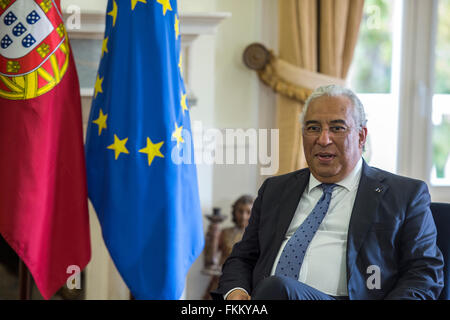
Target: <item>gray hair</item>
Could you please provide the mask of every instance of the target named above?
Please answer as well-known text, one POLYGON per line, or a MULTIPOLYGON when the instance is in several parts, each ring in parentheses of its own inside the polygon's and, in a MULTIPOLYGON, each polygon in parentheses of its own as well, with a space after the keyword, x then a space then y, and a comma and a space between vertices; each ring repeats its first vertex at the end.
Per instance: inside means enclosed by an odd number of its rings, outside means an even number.
POLYGON ((353 117, 356 123, 357 127, 361 128, 366 126, 367 121, 363 105, 360 100, 352 90, 342 87, 338 85, 329 85, 325 86, 322 86, 313 91, 306 101, 301 116, 301 121, 304 125, 304 118, 311 102, 316 99, 323 96, 333 96, 331 97, 339 96, 343 96, 347 97, 351 100, 353 107, 353 117))

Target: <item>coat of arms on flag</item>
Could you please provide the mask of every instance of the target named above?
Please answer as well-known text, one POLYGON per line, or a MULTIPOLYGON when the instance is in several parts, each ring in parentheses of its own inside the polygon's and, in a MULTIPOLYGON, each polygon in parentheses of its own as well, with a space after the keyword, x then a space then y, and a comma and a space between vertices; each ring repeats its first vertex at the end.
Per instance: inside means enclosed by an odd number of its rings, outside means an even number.
POLYGON ((0 97, 12 100, 30 99, 41 95, 49 91, 59 83, 67 70, 70 52, 64 27, 61 13, 53 0, 1 0, 0 5, 0 97))

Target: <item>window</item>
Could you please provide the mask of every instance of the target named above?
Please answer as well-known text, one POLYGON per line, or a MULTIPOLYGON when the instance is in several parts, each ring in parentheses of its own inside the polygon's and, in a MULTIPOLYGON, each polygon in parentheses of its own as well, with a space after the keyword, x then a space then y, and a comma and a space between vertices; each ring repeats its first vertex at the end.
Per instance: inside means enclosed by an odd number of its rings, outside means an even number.
POLYGON ((361 23, 359 37, 349 75, 350 86, 358 95, 364 105, 368 122, 368 138, 364 158, 369 164, 392 172, 396 172, 397 154, 398 108, 393 90, 393 70, 395 66, 393 58, 395 29, 396 9, 393 1, 385 0, 365 0, 363 19, 361 23), (387 113, 391 116, 386 117, 387 113))
POLYGON ((369 164, 392 172, 427 181, 433 201, 450 202, 450 19, 450 0, 366 0, 363 19, 353 62, 348 79, 351 86, 359 95, 366 109, 369 133, 367 150, 363 156, 369 164))
POLYGON ((363 19, 361 23, 358 43, 355 52, 350 79, 352 87, 359 93, 364 93, 387 94, 391 92, 392 53, 393 17, 393 7, 391 2, 386 0, 366 0, 364 8, 363 19))
POLYGON ((435 54, 435 66, 434 89, 432 117, 432 160, 431 181, 432 185, 450 185, 450 21, 448 18, 450 15, 450 0, 440 0, 438 8, 438 17, 437 36, 435 54))

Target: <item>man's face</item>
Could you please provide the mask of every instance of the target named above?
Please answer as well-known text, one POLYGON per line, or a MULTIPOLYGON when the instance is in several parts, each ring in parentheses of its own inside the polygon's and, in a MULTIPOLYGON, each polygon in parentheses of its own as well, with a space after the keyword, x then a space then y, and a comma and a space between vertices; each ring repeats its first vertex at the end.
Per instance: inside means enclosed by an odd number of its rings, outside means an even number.
POLYGON ((367 132, 367 127, 359 128, 353 116, 353 108, 351 100, 345 96, 337 96, 335 97, 323 96, 312 101, 305 115, 303 133, 304 149, 305 157, 312 174, 318 180, 323 183, 335 183, 340 181, 346 177, 353 169, 361 157, 362 153, 362 149, 366 140, 367 132))

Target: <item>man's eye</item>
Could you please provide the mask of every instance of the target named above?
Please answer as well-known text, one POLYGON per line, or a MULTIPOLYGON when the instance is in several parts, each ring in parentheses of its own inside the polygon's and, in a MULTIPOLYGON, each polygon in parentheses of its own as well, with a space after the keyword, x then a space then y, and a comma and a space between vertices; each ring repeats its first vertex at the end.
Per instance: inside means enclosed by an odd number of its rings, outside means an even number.
POLYGON ((321 130, 322 129, 318 126, 309 126, 305 129, 309 132, 320 132, 321 130))
POLYGON ((330 130, 335 133, 340 132, 344 132, 346 131, 346 127, 340 126, 333 126, 329 128, 331 129, 330 130))

